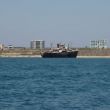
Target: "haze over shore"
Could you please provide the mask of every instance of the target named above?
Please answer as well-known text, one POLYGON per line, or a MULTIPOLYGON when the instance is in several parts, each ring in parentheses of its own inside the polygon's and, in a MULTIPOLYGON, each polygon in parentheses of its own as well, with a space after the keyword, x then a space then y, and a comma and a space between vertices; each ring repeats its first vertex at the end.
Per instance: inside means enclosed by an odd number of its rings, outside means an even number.
MULTIPOLYGON (((1 0, 0 3, 0 43, 2 43, 8 45, 13 44, 11 45, 20 46, 24 46, 28 47, 31 40, 36 40, 41 39, 39 40, 44 40, 48 43, 45 44, 50 47, 50 43, 55 43, 59 42, 72 43, 73 48, 74 47, 84 47, 90 44, 90 40, 96 40, 105 39, 109 42, 110 42, 110 18, 110 14, 108 14, 110 11, 110 0, 58 0, 54 0, 56 1, 50 0, 20 0, 16 1, 12 0, 1 0)), ((108 44, 110 48, 110 43, 109 43, 108 44)))

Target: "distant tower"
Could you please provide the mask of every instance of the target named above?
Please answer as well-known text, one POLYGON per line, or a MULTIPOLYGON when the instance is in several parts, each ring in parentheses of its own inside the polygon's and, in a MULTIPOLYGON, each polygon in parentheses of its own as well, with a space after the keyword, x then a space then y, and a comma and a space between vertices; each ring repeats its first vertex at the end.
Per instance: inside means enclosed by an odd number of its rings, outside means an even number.
POLYGON ((0 50, 3 50, 4 49, 4 45, 2 44, 0 44, 0 50))
POLYGON ((44 49, 45 47, 45 41, 41 40, 33 40, 35 41, 31 41, 30 44, 31 49, 44 49))

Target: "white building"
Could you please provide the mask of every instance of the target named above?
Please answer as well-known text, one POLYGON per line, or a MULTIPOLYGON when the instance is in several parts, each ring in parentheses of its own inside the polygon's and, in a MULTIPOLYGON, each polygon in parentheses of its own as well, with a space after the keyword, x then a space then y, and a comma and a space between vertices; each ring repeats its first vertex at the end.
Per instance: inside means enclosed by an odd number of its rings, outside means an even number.
POLYGON ((14 46, 12 45, 8 45, 8 49, 14 49, 14 46))
POLYGON ((4 45, 2 44, 0 44, 0 50, 3 50, 4 49, 4 45))
POLYGON ((90 43, 90 48, 99 48, 99 49, 103 48, 107 48, 107 41, 105 40, 91 40, 90 43))
POLYGON ((44 49, 45 47, 45 41, 41 40, 34 40, 30 42, 30 45, 31 49, 44 49))

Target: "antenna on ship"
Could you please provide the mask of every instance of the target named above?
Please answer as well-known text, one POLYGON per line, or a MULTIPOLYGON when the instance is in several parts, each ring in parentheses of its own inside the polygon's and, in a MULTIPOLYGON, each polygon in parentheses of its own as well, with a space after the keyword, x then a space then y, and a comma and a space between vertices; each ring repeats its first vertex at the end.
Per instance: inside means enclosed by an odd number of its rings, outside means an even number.
POLYGON ((69 49, 69 42, 68 45, 67 49, 69 49))
POLYGON ((71 48, 72 50, 73 46, 72 42, 69 42, 69 48, 71 48))
POLYGON ((53 43, 50 44, 51 50, 53 47, 53 43))

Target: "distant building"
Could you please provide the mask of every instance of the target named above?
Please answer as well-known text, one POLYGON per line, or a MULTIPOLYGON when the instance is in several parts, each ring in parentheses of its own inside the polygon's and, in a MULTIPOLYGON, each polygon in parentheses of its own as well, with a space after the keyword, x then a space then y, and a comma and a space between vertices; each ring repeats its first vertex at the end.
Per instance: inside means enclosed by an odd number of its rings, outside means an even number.
POLYGON ((31 49, 44 49, 45 47, 45 41, 41 40, 33 40, 35 41, 31 41, 30 44, 31 49))
POLYGON ((105 40, 91 40, 90 43, 90 48, 99 48, 99 49, 103 48, 107 48, 107 41, 105 40))
POLYGON ((3 50, 4 49, 4 45, 2 44, 0 44, 0 50, 3 50))
POLYGON ((8 45, 8 49, 14 49, 13 45, 8 45))

